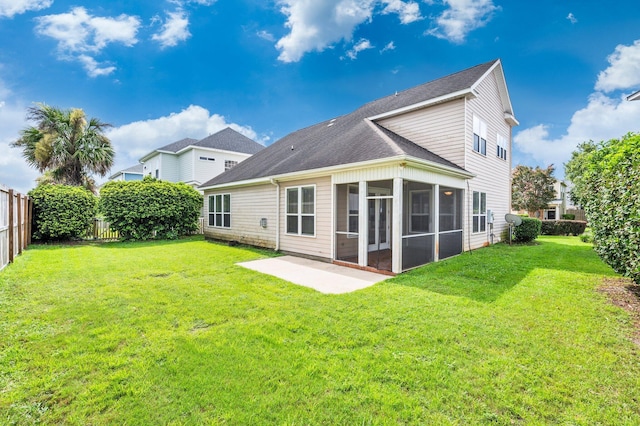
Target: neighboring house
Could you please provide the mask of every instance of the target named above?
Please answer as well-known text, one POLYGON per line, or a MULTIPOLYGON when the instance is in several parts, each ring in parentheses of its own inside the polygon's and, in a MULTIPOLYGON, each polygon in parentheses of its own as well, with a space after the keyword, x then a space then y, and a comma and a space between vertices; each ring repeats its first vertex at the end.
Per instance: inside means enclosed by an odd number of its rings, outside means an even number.
POLYGON ((110 176, 108 180, 111 181, 126 181, 143 180, 143 165, 141 164, 136 165, 120 171, 110 176))
POLYGON ((186 138, 162 147, 151 152, 140 159, 143 164, 143 174, 171 182, 183 182, 196 187, 240 163, 265 147, 229 127, 200 140, 186 138))
POLYGON ((504 215, 510 211, 511 129, 518 123, 514 116, 500 60, 495 60, 371 102, 348 114, 293 132, 227 172, 212 179, 199 188, 205 192, 205 236, 212 239, 231 240, 322 260, 397 273, 498 241, 506 225, 504 215))
POLYGON ((629 101, 633 101, 640 100, 640 91, 638 91, 628 96, 627 99, 629 101))

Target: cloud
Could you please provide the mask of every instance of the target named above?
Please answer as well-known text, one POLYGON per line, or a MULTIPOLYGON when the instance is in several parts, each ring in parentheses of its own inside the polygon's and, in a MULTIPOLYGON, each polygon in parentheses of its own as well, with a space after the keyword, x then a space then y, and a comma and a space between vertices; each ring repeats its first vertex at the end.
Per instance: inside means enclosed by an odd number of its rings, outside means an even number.
POLYGON ((111 74, 116 68, 112 66, 104 67, 99 65, 94 56, 98 54, 111 43, 118 43, 130 47, 137 43, 137 33, 141 24, 139 18, 123 14, 116 17, 96 17, 89 14, 84 7, 75 7, 68 13, 48 15, 37 18, 36 33, 50 37, 58 42, 58 51, 61 59, 80 61, 91 77, 111 74))
POLYGON ((382 13, 384 14, 395 13, 399 15, 402 24, 407 24, 424 19, 421 15, 420 9, 418 4, 412 1, 406 2, 399 0, 391 0, 386 2, 387 4, 382 13))
POLYGON ((24 13, 28 11, 35 11, 44 9, 50 7, 54 0, 0 0, 0 18, 4 17, 11 18, 16 15, 24 13))
POLYGON ((392 41, 387 44, 384 48, 380 50, 380 53, 386 52, 387 51, 394 50, 396 47, 393 41, 392 41))
POLYGON ((274 35, 269 32, 265 30, 261 30, 256 33, 258 37, 259 37, 270 42, 275 42, 275 38, 274 35))
POLYGON ((323 1, 311 0, 280 0, 281 11, 287 18, 285 25, 291 31, 286 35, 277 41, 276 48, 281 52, 278 59, 283 62, 287 63, 299 61, 305 53, 314 51, 321 52, 341 40, 350 41, 356 28, 363 23, 370 22, 375 14, 384 14, 395 13, 399 15, 402 25, 422 19, 418 4, 412 1, 405 2, 400 0, 327 0, 323 1))
POLYGON ((607 69, 600 73, 595 87, 596 91, 589 96, 587 105, 574 113, 569 126, 561 137, 550 138, 548 125, 542 124, 518 132, 514 137, 514 143, 520 151, 529 155, 534 159, 545 164, 555 163, 558 167, 570 159, 570 155, 580 143, 591 140, 598 141, 618 138, 629 132, 640 132, 640 101, 628 102, 624 93, 609 97, 601 91, 608 92, 629 89, 633 92, 633 86, 640 85, 640 69, 636 63, 640 58, 640 40, 629 46, 617 46, 614 53, 608 57, 610 65, 607 69))
POLYGON ((565 18, 568 20, 573 24, 576 24, 578 21, 576 17, 575 17, 573 13, 569 13, 567 17, 565 18))
POLYGON ((610 65, 607 69, 599 73, 595 88, 605 92, 609 92, 620 89, 631 89, 640 90, 640 40, 636 40, 632 45, 628 46, 622 45, 618 45, 613 53, 607 59, 610 65))
POLYGON ((166 116, 148 120, 134 122, 110 129, 106 134, 110 139, 116 151, 116 163, 110 172, 113 173, 138 163, 139 159, 153 150, 184 138, 200 139, 229 127, 260 143, 265 140, 259 140, 255 131, 250 127, 228 122, 225 117, 218 114, 212 114, 205 108, 195 105, 191 105, 177 113, 172 113, 166 116))
POLYGON ((152 35, 152 39, 159 42, 162 48, 171 47, 175 46, 180 42, 186 41, 191 35, 188 29, 189 21, 188 16, 183 10, 176 10, 178 11, 168 13, 168 17, 165 22, 160 33, 152 35))
POLYGON ((468 33, 478 28, 482 27, 488 23, 492 17, 494 12, 498 9, 491 0, 443 0, 448 7, 440 16, 436 18, 436 27, 428 31, 427 34, 456 43, 463 43, 468 33))
POLYGON ((360 39, 360 41, 353 46, 353 48, 346 52, 346 54, 350 59, 354 60, 356 59, 359 52, 370 49, 375 48, 371 44, 369 40, 365 39, 360 39))

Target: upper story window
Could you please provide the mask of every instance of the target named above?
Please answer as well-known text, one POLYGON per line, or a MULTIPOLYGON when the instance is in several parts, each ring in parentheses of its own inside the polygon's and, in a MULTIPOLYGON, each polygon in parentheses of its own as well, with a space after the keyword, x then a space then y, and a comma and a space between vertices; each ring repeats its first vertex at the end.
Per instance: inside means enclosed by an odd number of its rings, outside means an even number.
POLYGON ((225 171, 227 171, 229 170, 238 164, 238 161, 230 160, 225 160, 225 171))
POLYGON ((315 186, 303 186, 299 187, 286 188, 286 230, 287 234, 310 236, 315 236, 315 186))
POLYGON ((497 149, 496 156, 504 160, 507 160, 507 148, 508 144, 507 139, 500 134, 498 134, 497 137, 497 149))
POLYGON ((200 156, 199 159, 205 161, 215 161, 215 158, 203 156, 200 156))
POLYGON ((477 116, 475 114, 473 117, 473 150, 483 155, 486 155, 487 125, 486 122, 477 116))

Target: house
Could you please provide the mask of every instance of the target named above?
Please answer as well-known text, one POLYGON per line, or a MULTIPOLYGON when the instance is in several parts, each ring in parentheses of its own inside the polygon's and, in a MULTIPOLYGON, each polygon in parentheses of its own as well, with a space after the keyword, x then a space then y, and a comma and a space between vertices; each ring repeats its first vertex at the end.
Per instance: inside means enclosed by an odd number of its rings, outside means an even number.
POLYGON ((514 116, 500 59, 494 60, 368 103, 352 112, 291 133, 232 169, 208 181, 199 188, 204 191, 205 223, 204 233, 207 238, 240 242, 331 262, 397 273, 495 242, 507 226, 503 216, 510 211, 511 129, 518 123, 514 116))
POLYGON ((162 147, 152 151, 140 159, 143 169, 143 175, 148 175, 160 179, 173 182, 183 182, 196 187, 240 163, 264 148, 264 146, 228 127, 201 140, 186 138, 162 147))
POLYGON ((561 219, 566 212, 567 206, 567 184, 563 181, 556 179, 553 189, 555 194, 555 198, 551 201, 549 203, 546 209, 542 213, 542 219, 547 220, 552 220, 561 219))
POLYGON ((126 181, 143 180, 143 164, 138 164, 136 165, 117 172, 109 177, 108 181, 126 181))

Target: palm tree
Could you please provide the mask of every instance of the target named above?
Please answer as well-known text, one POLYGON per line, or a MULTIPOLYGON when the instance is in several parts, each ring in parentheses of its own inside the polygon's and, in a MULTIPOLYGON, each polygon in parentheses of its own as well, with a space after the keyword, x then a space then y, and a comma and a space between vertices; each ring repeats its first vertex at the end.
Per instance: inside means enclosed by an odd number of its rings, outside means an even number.
POLYGON ((110 125, 92 117, 88 122, 83 109, 69 109, 65 110, 43 104, 38 104, 28 109, 28 119, 37 122, 36 126, 31 126, 21 131, 21 137, 10 145, 23 149, 22 155, 29 165, 38 169, 44 175, 38 181, 43 182, 82 186, 95 192, 95 182, 90 175, 95 174, 105 177, 113 164, 115 153, 110 141, 103 133, 110 125))

